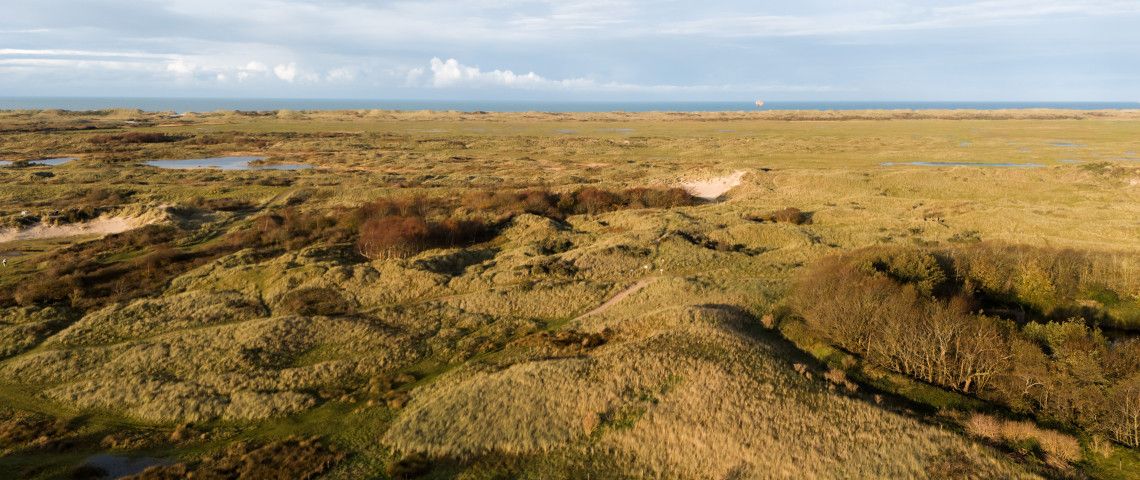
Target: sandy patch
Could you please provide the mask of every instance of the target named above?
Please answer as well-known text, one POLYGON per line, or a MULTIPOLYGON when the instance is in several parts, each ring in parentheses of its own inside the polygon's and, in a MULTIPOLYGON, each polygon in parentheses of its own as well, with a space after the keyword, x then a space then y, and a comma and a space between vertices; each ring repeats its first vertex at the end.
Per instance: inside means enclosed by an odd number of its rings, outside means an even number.
POLYGON ((119 233, 146 225, 153 222, 141 217, 100 217, 94 220, 87 222, 59 225, 45 225, 41 224, 27 229, 12 229, 0 230, 0 243, 13 241, 57 238, 86 235, 107 235, 119 233))
POLYGON ((746 172, 741 169, 729 175, 701 180, 695 180, 682 183, 682 187, 693 196, 707 200, 714 200, 719 198, 733 188, 740 185, 746 172))

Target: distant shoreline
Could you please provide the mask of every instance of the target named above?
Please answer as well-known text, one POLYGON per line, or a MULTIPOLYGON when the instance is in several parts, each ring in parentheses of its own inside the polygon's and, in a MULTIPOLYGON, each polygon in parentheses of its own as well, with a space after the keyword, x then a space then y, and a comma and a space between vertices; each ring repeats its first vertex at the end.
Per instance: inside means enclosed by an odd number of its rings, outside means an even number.
POLYGON ((359 99, 270 99, 208 98, 50 97, 0 97, 0 110, 58 110, 81 111, 120 109, 135 109, 152 112, 165 112, 264 111, 294 110, 299 111, 332 111, 355 110, 520 113, 529 112, 556 113, 637 113, 790 112, 799 111, 822 112, 857 111, 980 111, 1037 110, 1091 111, 1118 110, 1140 110, 1140 102, 1021 102, 935 101, 766 101, 764 108, 756 108, 755 100, 745 101, 525 101, 503 100, 381 100, 359 99))

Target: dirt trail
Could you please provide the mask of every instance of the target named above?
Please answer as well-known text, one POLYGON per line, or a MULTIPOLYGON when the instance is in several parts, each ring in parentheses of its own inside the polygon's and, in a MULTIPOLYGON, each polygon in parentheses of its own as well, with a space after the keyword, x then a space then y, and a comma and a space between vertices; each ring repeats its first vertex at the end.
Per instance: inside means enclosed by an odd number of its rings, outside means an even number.
POLYGON ((0 230, 0 243, 21 240, 32 240, 56 238, 85 235, 108 235, 122 232, 143 226, 152 222, 140 217, 101 217, 87 222, 59 225, 38 225, 25 229, 12 229, 0 230))
POLYGON ((617 294, 591 311, 577 317, 573 320, 579 320, 593 315, 602 313, 629 296, 641 290, 653 282, 659 279, 659 277, 648 277, 640 280, 633 285, 617 294))
POLYGON ((692 195, 707 200, 715 200, 721 197, 731 189, 741 184, 746 171, 739 170, 729 175, 707 179, 689 181, 682 183, 682 187, 692 195))

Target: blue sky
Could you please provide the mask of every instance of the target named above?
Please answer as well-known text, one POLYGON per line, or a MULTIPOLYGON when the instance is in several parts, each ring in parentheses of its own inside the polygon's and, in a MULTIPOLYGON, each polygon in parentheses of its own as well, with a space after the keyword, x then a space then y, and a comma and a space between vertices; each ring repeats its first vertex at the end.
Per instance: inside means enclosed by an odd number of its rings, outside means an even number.
POLYGON ((3 0, 0 22, 0 96, 143 96, 420 99, 699 100, 1079 100, 1140 101, 1140 0, 972 0, 940 1, 868 0, 830 1, 441 0, 393 1, 339 0, 3 0))

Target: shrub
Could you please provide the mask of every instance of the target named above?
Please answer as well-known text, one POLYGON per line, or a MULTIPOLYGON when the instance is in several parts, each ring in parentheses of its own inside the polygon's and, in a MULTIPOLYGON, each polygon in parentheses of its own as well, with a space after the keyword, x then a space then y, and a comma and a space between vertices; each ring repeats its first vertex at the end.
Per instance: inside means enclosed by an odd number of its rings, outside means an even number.
POLYGON ((807 224, 811 224, 811 214, 795 208, 790 207, 783 209, 761 214, 753 214, 746 217, 748 220, 765 223, 788 223, 798 225, 807 224))
POLYGON ((1078 462, 1082 459, 1080 444, 1075 438, 1053 430, 1043 429, 1030 422, 1005 420, 982 414, 973 414, 966 424, 966 430, 972 435, 1008 445, 1015 449, 1032 454, 1043 454, 1048 463, 1056 467, 1065 468, 1068 464, 1078 462))
POLYGON ((361 226, 359 238, 357 243, 360 253, 370 258, 404 258, 415 254, 429 247, 430 227, 422 217, 396 216, 386 216, 368 220, 361 226))
POLYGON ((485 240, 495 228, 492 224, 471 220, 448 218, 435 222, 429 222, 422 217, 412 216, 386 216, 367 220, 361 227, 357 244, 361 254, 370 258, 405 258, 430 248, 441 248, 463 246, 485 240))
POLYGON ((301 315, 310 316, 323 316, 344 315, 352 312, 354 306, 341 293, 332 288, 310 287, 290 291, 283 295, 279 303, 281 307, 290 312, 301 315))
POLYGON ((530 213, 560 219, 577 214, 597 214, 629 208, 669 208, 696 204, 696 199, 683 189, 677 188, 660 189, 644 188, 636 188, 619 191, 612 191, 591 187, 585 187, 575 191, 566 193, 554 193, 547 190, 529 190, 518 192, 494 192, 486 191, 467 194, 462 201, 462 205, 468 209, 506 214, 530 213))
POLYGON ((96 135, 89 138, 90 143, 98 145, 137 144, 166 143, 183 140, 186 137, 157 132, 127 132, 129 133, 96 135))

